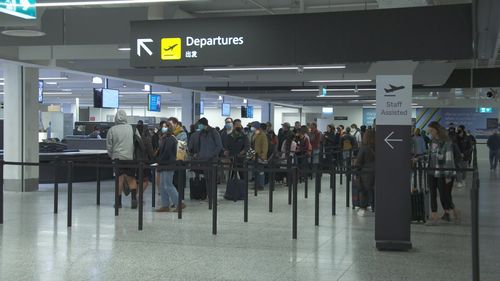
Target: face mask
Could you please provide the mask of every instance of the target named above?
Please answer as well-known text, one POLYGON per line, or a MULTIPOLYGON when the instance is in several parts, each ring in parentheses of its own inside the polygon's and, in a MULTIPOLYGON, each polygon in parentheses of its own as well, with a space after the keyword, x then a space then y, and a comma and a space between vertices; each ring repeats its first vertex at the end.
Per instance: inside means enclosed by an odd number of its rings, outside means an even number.
POLYGON ((157 132, 158 134, 158 129, 156 127, 154 130, 155 135, 157 132))
POLYGON ((205 129, 205 126, 202 124, 198 124, 198 130, 200 131, 205 129))
POLYGON ((256 128, 252 127, 251 130, 251 132, 256 132, 256 128))
POLYGON ((162 127, 161 131, 163 132, 161 133, 167 133, 169 129, 167 128, 169 127, 162 127))
POLYGON ((225 125, 225 129, 227 130, 231 130, 233 126, 232 124, 228 123, 225 125))

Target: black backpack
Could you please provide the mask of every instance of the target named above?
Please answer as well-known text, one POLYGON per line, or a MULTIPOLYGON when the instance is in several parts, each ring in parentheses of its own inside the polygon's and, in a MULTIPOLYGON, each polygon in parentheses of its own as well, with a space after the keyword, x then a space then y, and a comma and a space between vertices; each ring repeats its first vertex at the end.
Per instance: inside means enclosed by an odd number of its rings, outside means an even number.
POLYGON ((143 161, 149 161, 148 157, 143 140, 137 132, 137 128, 132 126, 133 132, 133 143, 134 147, 133 158, 134 160, 143 161))

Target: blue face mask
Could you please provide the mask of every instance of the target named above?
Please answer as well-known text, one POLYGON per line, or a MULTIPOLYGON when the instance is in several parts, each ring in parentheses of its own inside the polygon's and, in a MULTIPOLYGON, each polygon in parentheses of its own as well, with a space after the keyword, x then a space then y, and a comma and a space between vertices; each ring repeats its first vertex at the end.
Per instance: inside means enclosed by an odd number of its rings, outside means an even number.
POLYGON ((205 129, 205 126, 202 124, 198 124, 198 130, 200 131, 205 129))
POLYGON ((233 127, 233 125, 229 123, 225 125, 225 129, 227 130, 231 130, 233 127))
POLYGON ((169 129, 167 128, 169 127, 162 127, 161 132, 163 133, 167 133, 169 129))

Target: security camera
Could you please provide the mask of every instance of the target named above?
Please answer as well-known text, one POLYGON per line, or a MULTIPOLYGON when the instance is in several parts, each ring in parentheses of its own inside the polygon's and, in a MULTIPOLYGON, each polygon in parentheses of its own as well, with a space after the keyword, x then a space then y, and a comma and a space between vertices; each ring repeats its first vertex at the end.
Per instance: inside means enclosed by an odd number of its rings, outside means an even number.
POLYGON ((488 99, 492 99, 496 97, 497 93, 497 91, 492 88, 491 87, 489 91, 487 91, 486 96, 488 99))
POLYGON ((301 66, 300 65, 297 69, 298 74, 301 75, 304 73, 304 68, 301 66))

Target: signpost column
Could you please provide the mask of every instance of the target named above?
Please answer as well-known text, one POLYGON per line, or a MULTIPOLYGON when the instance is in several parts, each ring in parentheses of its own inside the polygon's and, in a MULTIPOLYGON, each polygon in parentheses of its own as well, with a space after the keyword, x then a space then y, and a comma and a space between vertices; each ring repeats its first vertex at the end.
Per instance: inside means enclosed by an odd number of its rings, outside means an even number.
POLYGON ((376 126, 376 195, 375 199, 376 209, 375 238, 377 250, 408 250, 412 248, 410 237, 410 214, 411 210, 410 191, 410 182, 411 122, 412 110, 411 106, 412 96, 412 76, 407 75, 399 76, 377 76, 377 92, 376 101, 377 105, 376 126))

